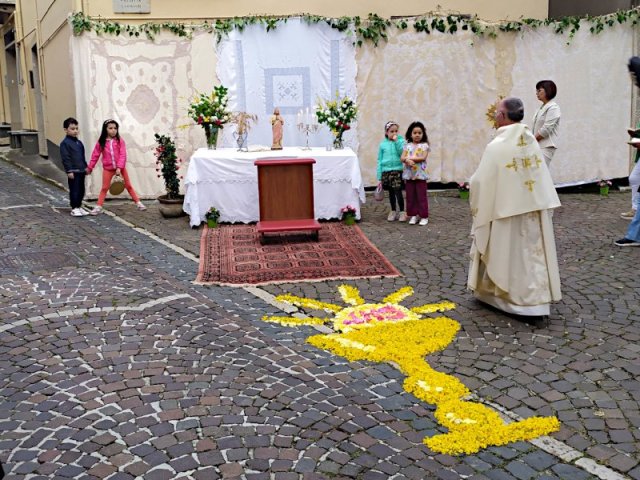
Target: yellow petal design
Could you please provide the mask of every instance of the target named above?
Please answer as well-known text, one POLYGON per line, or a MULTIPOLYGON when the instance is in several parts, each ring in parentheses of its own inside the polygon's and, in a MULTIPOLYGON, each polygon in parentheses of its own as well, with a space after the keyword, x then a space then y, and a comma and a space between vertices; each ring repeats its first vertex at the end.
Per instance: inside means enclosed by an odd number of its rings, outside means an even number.
POLYGON ((412 287, 408 286, 402 288, 395 292, 389 295, 382 300, 382 303, 399 303, 406 298, 413 295, 414 291, 412 287))
POLYGON ((346 304, 354 306, 361 305, 365 303, 364 299, 361 298, 359 290, 355 287, 348 285, 341 285, 337 288, 343 300, 346 304))
POLYGON ((344 302, 352 306, 344 308, 336 305, 289 295, 275 297, 281 301, 304 307, 336 313, 335 318, 316 318, 300 319, 292 317, 265 317, 265 321, 275 321, 284 325, 307 325, 333 322, 334 329, 341 333, 314 335, 307 339, 308 343, 354 361, 394 362, 407 377, 403 384, 405 390, 425 402, 436 405, 435 419, 449 432, 426 438, 422 441, 434 452, 454 455, 475 453, 489 446, 498 446, 517 441, 528 440, 557 431, 561 426, 556 417, 534 417, 511 423, 505 423, 497 412, 485 405, 468 401, 470 391, 460 380, 453 376, 434 370, 426 361, 424 357, 435 352, 443 350, 453 341, 460 328, 459 323, 447 317, 421 319, 420 314, 454 309, 456 304, 446 301, 408 309, 397 304, 414 293, 412 287, 404 287, 383 299, 381 303, 365 303, 356 287, 341 285, 338 289, 344 302))

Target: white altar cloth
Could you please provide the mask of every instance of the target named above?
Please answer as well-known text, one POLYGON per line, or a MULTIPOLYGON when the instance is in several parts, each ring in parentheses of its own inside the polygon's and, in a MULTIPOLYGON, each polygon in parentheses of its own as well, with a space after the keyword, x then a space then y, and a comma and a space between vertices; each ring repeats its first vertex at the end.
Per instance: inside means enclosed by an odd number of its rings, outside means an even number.
POLYGON ((313 166, 315 219, 341 218, 341 208, 350 205, 356 208, 356 218, 360 219, 360 202, 365 203, 364 188, 358 158, 351 148, 328 151, 324 148, 313 148, 307 151, 297 147, 288 147, 278 151, 250 152, 240 152, 232 148, 224 148, 215 150, 199 149, 192 155, 185 179, 185 196, 183 210, 190 215, 190 226, 196 226, 205 220, 205 213, 213 205, 221 212, 220 221, 247 223, 259 221, 259 205, 257 171, 254 161, 258 159, 279 158, 313 158, 316 162, 313 166))

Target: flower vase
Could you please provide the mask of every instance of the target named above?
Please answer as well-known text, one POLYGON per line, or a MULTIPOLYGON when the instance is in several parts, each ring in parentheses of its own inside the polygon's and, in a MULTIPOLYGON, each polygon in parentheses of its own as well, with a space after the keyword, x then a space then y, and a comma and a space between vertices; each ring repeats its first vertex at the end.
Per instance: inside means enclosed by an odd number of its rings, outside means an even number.
POLYGON ((333 143, 333 148, 336 149, 342 149, 344 148, 343 144, 343 140, 342 136, 344 132, 340 131, 339 133, 335 135, 333 143))
POLYGON ((241 133, 235 132, 233 134, 235 138, 237 146, 238 146, 238 151, 246 151, 248 150, 246 144, 247 137, 248 135, 246 131, 241 133))
POLYGON ((216 148, 218 136, 219 128, 208 124, 203 124, 207 143, 207 148, 211 150, 215 150, 216 148))
POLYGON ((356 217, 353 215, 346 215, 345 217, 344 215, 343 221, 345 225, 354 225, 356 222, 356 217))
POLYGON ((459 191, 459 195, 461 199, 469 199, 469 191, 459 191))
POLYGON ((609 187, 607 186, 601 186, 600 189, 600 195, 603 196, 607 197, 609 193, 609 187))
POLYGON ((207 224, 208 228, 217 228, 218 224, 218 221, 216 220, 211 219, 207 219, 207 224))

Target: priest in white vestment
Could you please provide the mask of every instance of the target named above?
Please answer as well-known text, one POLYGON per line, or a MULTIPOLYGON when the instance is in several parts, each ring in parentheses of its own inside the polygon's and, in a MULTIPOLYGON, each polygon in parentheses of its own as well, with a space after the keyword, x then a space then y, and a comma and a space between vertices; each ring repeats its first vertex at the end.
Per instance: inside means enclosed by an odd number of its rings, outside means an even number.
POLYGON ((520 122, 524 116, 523 102, 516 98, 506 98, 498 104, 496 110, 497 135, 486 147, 477 170, 470 179, 470 202, 473 218, 471 255, 468 284, 477 299, 508 313, 529 316, 549 316, 550 302, 561 300, 560 281, 552 220, 553 209, 561 205, 539 145, 529 128, 520 122))

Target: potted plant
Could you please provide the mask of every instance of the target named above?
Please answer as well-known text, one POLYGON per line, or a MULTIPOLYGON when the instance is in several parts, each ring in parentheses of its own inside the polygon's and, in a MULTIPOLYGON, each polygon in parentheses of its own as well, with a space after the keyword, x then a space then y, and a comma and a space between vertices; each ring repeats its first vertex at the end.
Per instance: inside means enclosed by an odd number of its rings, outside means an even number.
POLYGON ((458 184, 458 189, 460 198, 465 199, 469 199, 469 189, 470 187, 468 182, 462 182, 458 184))
POLYGON ((218 135, 219 129, 223 128, 225 124, 231 120, 231 112, 227 109, 228 97, 228 89, 222 85, 214 87, 210 94, 198 94, 189 106, 188 113, 189 117, 193 120, 205 130, 208 149, 216 149, 218 135))
POLYGON ((163 177, 166 193, 157 198, 160 204, 160 212, 165 218, 178 217, 184 214, 182 208, 184 196, 180 194, 180 182, 177 173, 183 160, 177 158, 175 144, 171 137, 167 135, 162 135, 154 133, 157 145, 155 149, 157 177, 163 177))
POLYGON ((348 205, 341 209, 342 217, 342 219, 345 225, 354 225, 356 221, 356 211, 355 207, 348 205))
POLYGON ((207 222, 207 226, 210 228, 215 228, 218 226, 218 222, 220 217, 220 213, 219 210, 212 206, 205 214, 205 218, 207 222))
POLYGON ((610 180, 606 180, 602 179, 604 180, 600 180, 598 184, 600 188, 600 195, 603 196, 608 196, 609 192, 609 188, 611 187, 612 183, 610 180))
POLYGON ((247 151, 246 142, 249 131, 251 127, 251 122, 255 122, 258 118, 257 115, 251 114, 244 112, 234 112, 231 117, 231 123, 236 124, 236 131, 234 135, 238 147, 238 151, 247 151))
POLYGON ((334 136, 333 147, 337 149, 343 148, 343 141, 342 137, 345 131, 351 129, 350 124, 355 120, 358 111, 357 104, 347 96, 340 98, 337 93, 335 101, 321 101, 316 107, 316 116, 319 124, 326 124, 334 136))

